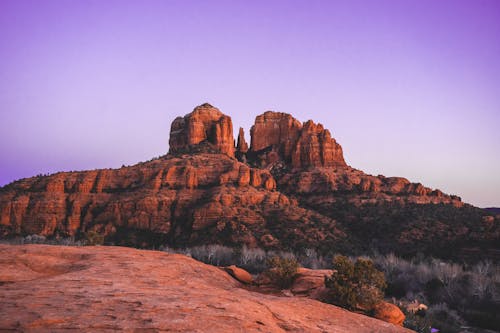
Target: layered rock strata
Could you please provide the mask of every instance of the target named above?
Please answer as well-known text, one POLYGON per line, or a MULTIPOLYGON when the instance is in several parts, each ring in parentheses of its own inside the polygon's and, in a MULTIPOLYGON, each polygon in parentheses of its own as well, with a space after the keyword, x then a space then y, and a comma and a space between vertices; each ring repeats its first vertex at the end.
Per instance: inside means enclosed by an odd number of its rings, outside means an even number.
POLYGON ((290 164, 293 168, 304 169, 312 167, 323 167, 346 166, 343 155, 341 146, 332 138, 329 131, 324 129, 321 124, 316 124, 312 121, 308 121, 303 124, 288 114, 269 111, 256 117, 255 123, 251 130, 251 152, 257 155, 263 155, 261 166, 265 166, 273 163, 281 159, 286 163, 290 164))
POLYGON ((388 251, 404 245, 411 251, 417 251, 416 242, 429 244, 429 249, 434 249, 438 235, 443 248, 452 243, 465 244, 469 238, 491 242, 499 237, 498 223, 484 220, 482 216, 471 208, 461 211, 453 210, 464 206, 459 197, 448 195, 401 178, 368 175, 347 165, 344 160, 341 147, 321 125, 310 121, 303 124, 288 114, 270 111, 258 116, 251 130, 251 147, 245 142, 244 131, 240 129, 236 146, 234 141, 231 118, 209 104, 203 104, 185 116, 175 119, 171 126, 169 155, 128 167, 77 172, 62 172, 48 176, 22 179, 0 188, 0 235, 5 237, 30 234, 72 236, 79 237, 91 230, 106 235, 106 241, 124 245, 149 246, 167 243, 174 246, 185 246, 212 243, 255 246, 271 249, 322 248, 326 251, 359 250, 371 239, 388 251), (424 219, 418 211, 428 210, 429 217, 424 219), (463 215, 466 222, 456 222, 463 215), (430 223, 438 218, 440 223, 430 223), (389 228, 385 225, 394 220, 389 228), (439 208, 443 213, 434 212, 439 208))
POLYGON ((169 146, 171 153, 182 151, 186 151, 189 147, 199 144, 203 142, 207 142, 211 144, 222 153, 226 154, 229 156, 234 156, 234 147, 233 130, 231 118, 209 104, 205 103, 197 107, 189 114, 183 117, 179 117, 174 120, 171 126, 169 146))
POLYGON ((37 177, 24 179, 2 189, 0 197, 0 226, 5 234, 38 234, 47 236, 57 234, 72 236, 92 229, 107 235, 113 235, 122 228, 147 231, 163 235, 171 240, 180 238, 184 241, 194 241, 200 237, 216 237, 216 233, 224 231, 225 241, 244 242, 257 245, 256 235, 264 236, 267 232, 261 226, 265 224, 268 215, 277 210, 287 210, 292 215, 302 216, 304 212, 288 197, 275 190, 276 183, 269 171, 252 168, 225 155, 209 154, 200 154, 159 159, 129 167, 112 170, 101 170, 86 172, 65 172, 46 177, 37 177), (255 235, 250 230, 256 226, 262 230, 255 235))

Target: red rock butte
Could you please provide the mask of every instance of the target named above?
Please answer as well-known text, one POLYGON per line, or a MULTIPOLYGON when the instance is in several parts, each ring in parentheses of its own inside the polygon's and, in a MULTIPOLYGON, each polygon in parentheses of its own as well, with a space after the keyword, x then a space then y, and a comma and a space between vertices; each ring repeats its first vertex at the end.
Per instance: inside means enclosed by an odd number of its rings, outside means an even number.
POLYGON ((190 113, 183 117, 177 117, 173 122, 171 126, 169 146, 170 144, 170 152, 174 153, 190 146, 196 145, 206 141, 214 145, 220 152, 232 157, 234 156, 234 145, 233 130, 231 118, 209 104, 206 103, 197 107, 190 113))
POLYGON ((0 188, 0 237, 34 234, 49 236, 80 236, 91 230, 103 234, 109 242, 122 245, 153 246, 166 243, 176 247, 213 243, 235 246, 256 246, 268 249, 313 248, 360 251, 374 241, 386 251, 416 251, 428 247, 432 252, 437 236, 443 247, 449 248, 455 242, 465 245, 470 237, 479 242, 496 236, 498 223, 485 226, 466 221, 482 220, 479 212, 451 211, 464 206, 459 198, 402 178, 369 175, 346 164, 341 147, 324 127, 310 120, 302 123, 288 114, 269 111, 257 116, 251 131, 250 147, 241 128, 235 145, 231 118, 206 102, 183 117, 176 118, 171 125, 169 154, 158 158, 123 168, 58 173, 47 176, 22 179, 0 188), (422 212, 427 208, 430 219, 440 219, 438 224, 429 225, 412 212, 422 212), (467 216, 463 223, 450 216, 467 216), (439 208, 444 212, 438 216, 434 211, 439 208))
POLYGON ((212 148, 231 157, 235 156, 235 148, 239 158, 244 157, 247 153, 261 155, 261 166, 266 166, 280 160, 289 164, 294 168, 305 169, 311 167, 323 167, 346 166, 341 147, 331 136, 329 131, 323 128, 322 124, 315 124, 311 119, 303 124, 290 115, 285 113, 268 111, 256 117, 255 123, 251 129, 251 145, 249 150, 244 137, 244 130, 240 128, 236 147, 234 146, 233 129, 231 118, 209 104, 205 103, 197 107, 190 113, 182 117, 176 118, 172 124, 170 134, 170 153, 188 152, 194 147, 201 144, 210 144, 212 148))

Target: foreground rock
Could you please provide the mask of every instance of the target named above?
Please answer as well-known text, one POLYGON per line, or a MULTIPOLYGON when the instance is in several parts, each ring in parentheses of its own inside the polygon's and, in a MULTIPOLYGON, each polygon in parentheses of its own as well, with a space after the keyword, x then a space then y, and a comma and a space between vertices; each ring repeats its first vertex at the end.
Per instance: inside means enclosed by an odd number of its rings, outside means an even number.
POLYGON ((86 332, 138 331, 145 332, 168 331, 183 332, 407 332, 411 331, 378 320, 346 311, 337 307, 304 298, 282 297, 260 294, 242 289, 240 284, 221 269, 203 264, 185 256, 117 247, 63 247, 36 245, 26 246, 12 246, 0 245, 0 329, 15 332, 60 332, 68 330, 76 330, 86 332))
POLYGON ((400 310, 398 306, 387 302, 381 302, 375 306, 374 311, 374 317, 387 322, 397 325, 402 326, 405 319, 404 313, 400 310))
POLYGON ((291 292, 295 295, 300 296, 304 296, 309 297, 315 299, 323 299, 326 294, 325 277, 329 277, 333 274, 332 270, 325 269, 321 270, 316 270, 304 268, 299 268, 295 279, 291 288, 291 292))
POLYGON ((243 283, 248 284, 252 284, 253 282, 253 278, 250 273, 245 270, 234 265, 230 265, 232 266, 225 267, 224 270, 237 280, 243 283))

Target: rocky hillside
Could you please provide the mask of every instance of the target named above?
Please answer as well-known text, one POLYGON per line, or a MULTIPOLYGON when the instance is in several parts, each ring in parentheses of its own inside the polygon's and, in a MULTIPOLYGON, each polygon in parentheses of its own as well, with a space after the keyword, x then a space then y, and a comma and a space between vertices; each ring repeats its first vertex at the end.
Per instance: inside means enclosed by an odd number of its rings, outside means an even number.
POLYGON ((268 111, 257 117, 251 131, 250 147, 241 128, 235 145, 231 118, 209 104, 202 104, 188 114, 173 121, 170 133, 170 152, 163 157, 128 167, 77 172, 63 172, 44 177, 35 177, 16 181, 0 189, 0 232, 3 237, 31 234, 70 236, 80 237, 90 230, 105 234, 107 242, 144 247, 168 243, 171 247, 215 243, 239 246, 243 244, 271 249, 292 249, 315 248, 323 252, 343 252, 360 253, 375 248, 381 251, 396 251, 403 253, 427 252, 436 255, 458 254, 461 249, 479 249, 494 250, 499 237, 499 218, 464 203, 458 197, 397 177, 372 176, 346 165, 341 147, 324 127, 311 121, 302 123, 288 114, 268 111))
POLYGON ((221 269, 198 262, 186 256, 116 247, 64 247, 35 245, 27 246, 0 246, 0 331, 19 332, 57 332, 71 330, 82 332, 155 332, 159 331, 186 332, 399 332, 413 332, 404 328, 375 319, 346 311, 340 308, 303 297, 281 297, 245 290, 242 285, 221 269))

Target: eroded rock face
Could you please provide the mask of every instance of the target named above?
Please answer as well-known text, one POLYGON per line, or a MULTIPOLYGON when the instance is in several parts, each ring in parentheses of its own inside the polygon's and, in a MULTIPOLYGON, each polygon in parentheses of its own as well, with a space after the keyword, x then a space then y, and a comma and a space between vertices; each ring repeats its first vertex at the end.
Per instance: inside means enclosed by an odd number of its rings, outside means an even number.
POLYGON ((119 247, 64 247, 36 245, 26 246, 12 246, 0 245, 0 305, 0 330, 19 332, 43 332, 76 331, 81 332, 128 331, 153 332, 159 331, 178 332, 315 332, 369 332, 391 333, 412 331, 365 316, 349 312, 338 307, 305 298, 277 297, 243 289, 241 284, 219 268, 203 264, 185 256, 119 247))
POLYGON ((278 112, 267 111, 263 114, 256 117, 255 122, 251 129, 251 150, 255 152, 271 147, 280 154, 282 155, 285 160, 289 161, 293 150, 303 125, 289 114, 278 112))
POLYGON ((123 168, 74 172, 63 172, 48 176, 23 179, 0 188, 0 237, 29 234, 79 236, 90 230, 103 233, 108 241, 123 245, 148 246, 164 244, 183 246, 218 243, 230 246, 258 246, 268 249, 315 248, 327 251, 366 251, 366 246, 379 246, 384 251, 400 251, 403 246, 411 253, 421 251, 424 239, 430 252, 438 242, 448 249, 450 244, 466 244, 470 238, 476 243, 484 239, 492 245, 500 233, 497 217, 484 222, 481 213, 471 212, 463 223, 450 218, 464 213, 445 211, 436 216, 434 207, 464 207, 460 199, 398 177, 370 176, 345 164, 341 148, 322 125, 309 121, 303 124, 288 114, 269 111, 257 117, 251 132, 251 148, 246 143, 243 130, 239 131, 237 147, 234 147, 231 119, 209 104, 203 104, 191 113, 173 120, 170 138, 170 154, 155 160, 123 168), (431 208, 427 219, 422 219, 418 205, 431 208), (479 223, 469 222, 478 219, 479 223))
POLYGON ((251 144, 251 151, 258 155, 261 160, 261 166, 269 165, 281 160, 295 168, 302 169, 306 169, 312 167, 322 167, 345 166, 346 164, 344 160, 341 146, 332 138, 329 131, 324 129, 321 124, 315 124, 312 120, 302 124, 289 114, 269 111, 256 117, 255 123, 251 130, 252 143, 251 144))
POLYGON ((217 242, 229 245, 245 245, 277 249, 283 246, 281 240, 297 237, 301 234, 300 238, 316 242, 323 236, 338 240, 343 233, 333 220, 299 206, 297 202, 276 190, 276 182, 268 170, 252 168, 224 154, 197 154, 193 155, 170 156, 120 169, 60 173, 46 177, 36 177, 22 180, 3 188, 0 194, 0 230, 3 236, 25 234, 76 236, 91 230, 104 234, 107 240, 123 245, 149 246, 169 243, 180 246, 217 242), (320 229, 308 232, 307 228, 321 220, 320 229))
POLYGON ((308 170, 299 169, 289 172, 278 180, 280 190, 290 195, 299 196, 305 200, 311 205, 318 206, 324 205, 342 200, 346 200, 353 205, 358 206, 383 202, 394 202, 402 205, 410 203, 417 204, 449 204, 459 208, 464 205, 459 197, 445 194, 441 191, 428 188, 419 183, 412 183, 405 178, 397 177, 372 176, 351 167, 321 168, 316 168, 308 170), (341 197, 334 193, 342 193, 341 197))
POLYGON ((248 145, 245 139, 244 132, 243 128, 240 127, 237 142, 237 146, 236 148, 238 152, 242 154, 246 154, 248 151, 248 145))
POLYGON ((234 156, 234 142, 232 122, 230 117, 224 114, 218 109, 206 103, 197 107, 189 114, 183 117, 179 117, 174 120, 171 126, 169 145, 171 153, 183 152, 190 147, 206 141, 211 144, 222 153, 226 154, 231 157, 234 156))
POLYGON ((324 129, 321 124, 316 124, 311 121, 307 121, 304 125, 292 153, 292 166, 295 168, 305 169, 311 167, 323 167, 346 166, 343 156, 342 148, 331 136, 329 131, 324 129))

